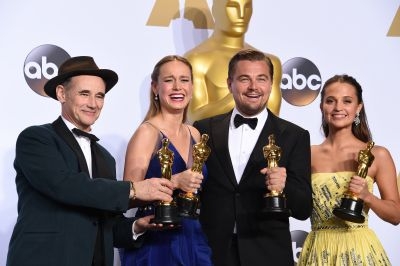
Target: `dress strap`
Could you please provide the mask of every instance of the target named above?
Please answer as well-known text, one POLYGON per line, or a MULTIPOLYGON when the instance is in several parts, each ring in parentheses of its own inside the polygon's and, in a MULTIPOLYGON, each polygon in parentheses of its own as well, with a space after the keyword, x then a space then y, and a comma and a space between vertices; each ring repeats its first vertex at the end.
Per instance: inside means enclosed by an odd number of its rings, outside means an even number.
POLYGON ((191 131, 189 125, 186 125, 187 128, 189 132, 191 140, 191 144, 195 144, 196 142, 194 139, 191 131))
POLYGON ((148 124, 154 128, 158 131, 159 131, 161 138, 161 139, 166 137, 166 136, 159 128, 149 121, 148 120, 146 121, 142 122, 148 124))
POLYGON ((156 145, 155 150, 156 152, 160 147, 161 149, 162 143, 162 141, 161 140, 166 137, 164 133, 156 126, 154 124, 147 120, 147 121, 142 122, 145 123, 151 126, 159 132, 159 136, 157 141, 158 145, 156 145))
POLYGON ((189 132, 190 136, 190 145, 191 147, 189 149, 189 155, 187 164, 187 168, 190 168, 192 166, 193 162, 193 146, 196 142, 193 137, 192 133, 189 126, 187 124, 186 126, 189 132))

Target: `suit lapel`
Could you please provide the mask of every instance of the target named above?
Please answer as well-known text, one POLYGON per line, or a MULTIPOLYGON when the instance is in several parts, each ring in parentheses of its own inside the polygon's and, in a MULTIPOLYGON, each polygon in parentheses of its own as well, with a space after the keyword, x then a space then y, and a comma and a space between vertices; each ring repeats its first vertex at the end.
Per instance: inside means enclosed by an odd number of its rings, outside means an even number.
POLYGON ((110 169, 99 144, 97 142, 93 142, 91 143, 92 157, 92 168, 93 178, 104 178, 113 179, 113 175, 114 176, 110 170, 110 169))
POLYGON ((214 136, 211 138, 215 140, 214 146, 216 150, 216 155, 223 169, 227 174, 232 185, 237 186, 238 184, 234 172, 229 152, 228 144, 229 132, 229 125, 232 112, 230 112, 220 120, 212 120, 212 124, 210 127, 213 131, 210 133, 214 136))
POLYGON ((89 175, 89 172, 85 157, 78 143, 74 137, 72 133, 68 128, 63 121, 61 117, 60 117, 52 123, 52 125, 56 133, 67 143, 77 156, 80 169, 80 170, 85 172, 89 175))

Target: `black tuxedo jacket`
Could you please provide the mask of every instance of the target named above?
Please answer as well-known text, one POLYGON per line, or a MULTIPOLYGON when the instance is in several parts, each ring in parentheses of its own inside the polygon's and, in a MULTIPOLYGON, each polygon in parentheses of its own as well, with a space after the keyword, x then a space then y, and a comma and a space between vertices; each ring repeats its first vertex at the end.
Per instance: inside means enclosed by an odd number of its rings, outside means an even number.
POLYGON ((10 241, 7 260, 7 265, 13 266, 30 265, 66 265, 70 266, 85 265, 91 265, 94 251, 96 236, 99 224, 102 223, 104 242, 104 255, 107 266, 113 265, 113 245, 117 247, 134 247, 137 243, 132 240, 132 219, 126 218, 121 214, 129 208, 129 202, 128 198, 130 186, 128 182, 116 182, 115 160, 104 148, 97 144, 104 156, 103 166, 108 169, 108 176, 93 179, 89 176, 85 159, 78 143, 70 131, 60 117, 54 123, 30 127, 21 132, 17 140, 14 167, 16 171, 16 184, 18 195, 18 218, 10 241))
POLYGON ((239 184, 237 183, 230 157, 228 145, 228 133, 230 120, 232 112, 195 122, 194 126, 202 133, 206 133, 210 136, 208 144, 212 150, 207 162, 208 177, 204 185, 201 195, 200 221, 209 241, 213 254, 213 260, 216 266, 226 265, 225 261, 231 241, 235 222, 236 226, 240 260, 242 266, 289 265, 294 264, 288 218, 278 219, 270 218, 264 219, 259 216, 260 212, 264 205, 263 196, 267 192, 265 184, 265 176, 260 173, 261 169, 267 166, 263 153, 263 147, 268 144, 268 135, 275 134, 276 145, 282 148, 282 155, 278 165, 287 169, 287 178, 284 192, 287 199, 287 204, 294 218, 304 220, 310 216, 312 208, 312 199, 310 179, 310 137, 308 132, 296 125, 278 117, 268 110, 268 118, 247 163, 239 184))

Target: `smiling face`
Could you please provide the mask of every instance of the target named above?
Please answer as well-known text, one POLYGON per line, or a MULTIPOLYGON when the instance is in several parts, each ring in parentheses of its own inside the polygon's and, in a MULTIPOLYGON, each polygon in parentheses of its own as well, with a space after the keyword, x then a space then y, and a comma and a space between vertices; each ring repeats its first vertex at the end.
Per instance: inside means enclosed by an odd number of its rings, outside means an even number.
POLYGON ((158 96, 160 102, 161 110, 163 111, 167 111, 172 113, 181 112, 187 107, 192 96, 193 86, 190 68, 184 63, 178 60, 174 60, 164 64, 160 67, 160 71, 157 80, 152 82, 152 89, 154 94, 158 96))
POLYGON ((351 130, 352 125, 357 114, 361 111, 362 105, 358 99, 355 87, 348 83, 338 82, 334 82, 325 88, 325 92, 320 106, 323 116, 325 123, 332 129, 337 129, 348 128, 351 130))
POLYGON ((59 85, 56 89, 57 98, 62 103, 62 116, 72 123, 78 128, 85 131, 90 131, 91 125, 93 125, 98 118, 103 107, 105 95, 105 88, 106 86, 104 80, 100 77, 88 75, 82 75, 73 77, 63 85, 59 85))
POLYGON ((272 79, 269 67, 265 61, 258 61, 242 60, 237 62, 235 69, 231 77, 227 79, 229 89, 232 94, 235 101, 236 107, 239 111, 241 113, 246 116, 253 116, 259 113, 266 108, 266 104, 270 96, 272 85, 272 79))

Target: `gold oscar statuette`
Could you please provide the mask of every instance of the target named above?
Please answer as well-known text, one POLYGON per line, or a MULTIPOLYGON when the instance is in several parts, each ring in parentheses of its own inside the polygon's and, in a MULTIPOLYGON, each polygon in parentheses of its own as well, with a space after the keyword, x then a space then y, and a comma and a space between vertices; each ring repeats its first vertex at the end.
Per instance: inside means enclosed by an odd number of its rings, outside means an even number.
MULTIPOLYGON (((173 199, 171 202, 160 201, 155 204, 155 217, 151 221, 151 223, 170 225, 180 225, 181 218, 179 217, 176 203, 173 199)), ((162 147, 158 150, 157 154, 160 162, 161 170, 161 178, 165 178, 171 181, 172 173, 172 167, 174 159, 174 153, 168 148, 169 142, 169 138, 164 138, 162 141, 162 147)))
MULTIPOLYGON (((185 217, 194 218, 194 219, 198 218, 197 209, 198 209, 199 199, 197 193, 189 192, 181 192, 178 196, 177 202, 178 208, 178 212, 180 216, 185 217)), ((191 168, 193 172, 201 173, 204 164, 211 152, 210 147, 206 144, 209 138, 208 134, 203 134, 199 143, 193 145, 193 164, 191 168)))
MULTIPOLYGON (((354 193, 347 191, 342 199, 339 207, 334 208, 333 213, 336 216, 344 220, 356 223, 362 223, 366 220, 362 213, 363 207, 363 201, 357 197, 354 193)), ((368 173, 368 169, 372 164, 375 158, 371 151, 374 145, 374 141, 369 141, 365 150, 360 150, 358 156, 358 166, 357 170, 356 175, 361 177, 365 179, 368 173)))
MULTIPOLYGON (((286 205, 286 197, 282 191, 271 190, 264 195, 264 207, 261 214, 265 217, 286 217, 290 216, 290 211, 286 205)), ((269 143, 263 147, 263 152, 265 160, 266 158, 268 168, 278 167, 278 163, 281 157, 282 151, 280 147, 275 144, 275 138, 274 134, 270 134, 268 138, 269 143)))

